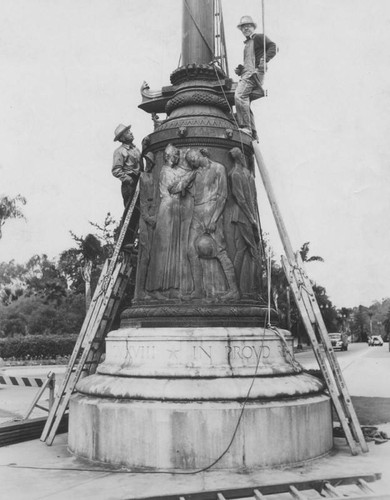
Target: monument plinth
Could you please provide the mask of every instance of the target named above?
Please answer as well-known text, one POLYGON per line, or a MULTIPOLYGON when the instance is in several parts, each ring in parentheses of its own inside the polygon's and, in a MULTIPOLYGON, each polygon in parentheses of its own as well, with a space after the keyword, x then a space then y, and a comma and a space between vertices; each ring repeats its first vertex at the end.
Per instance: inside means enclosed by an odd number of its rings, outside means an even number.
POLYGON ((162 470, 195 469, 207 467, 222 455, 213 467, 241 469, 296 463, 325 454, 332 448, 332 423, 330 401, 320 381, 304 372, 291 356, 291 337, 285 332, 285 339, 267 324, 276 324, 277 314, 266 309, 262 285, 262 252, 260 242, 260 222, 254 178, 254 164, 251 137, 238 131, 231 109, 233 101, 232 80, 213 62, 213 25, 214 13, 212 0, 186 0, 183 4, 183 65, 171 74, 171 85, 153 93, 145 83, 142 93, 144 99, 140 107, 153 115, 155 129, 143 141, 143 156, 150 158, 150 167, 141 174, 139 248, 134 300, 122 313, 120 328, 107 336, 106 357, 95 374, 80 381, 70 403, 69 448, 80 457, 126 467, 162 470), (166 112, 166 120, 159 120, 157 113, 166 112), (228 451, 224 453, 234 433, 234 439, 228 451))

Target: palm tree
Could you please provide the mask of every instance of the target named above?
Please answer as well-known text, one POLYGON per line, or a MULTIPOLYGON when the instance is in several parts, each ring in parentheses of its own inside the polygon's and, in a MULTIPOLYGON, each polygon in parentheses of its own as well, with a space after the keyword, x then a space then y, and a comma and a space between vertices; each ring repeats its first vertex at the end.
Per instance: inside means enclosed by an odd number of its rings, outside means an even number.
POLYGON ((324 262, 323 258, 319 256, 312 256, 308 257, 309 251, 310 242, 305 242, 301 247, 299 251, 303 262, 308 262, 317 261, 324 262))
POLYGON ((25 219, 25 217, 19 205, 26 205, 26 199, 20 194, 13 198, 6 196, 1 196, 0 199, 0 240, 2 236, 2 227, 8 219, 14 218, 25 219))

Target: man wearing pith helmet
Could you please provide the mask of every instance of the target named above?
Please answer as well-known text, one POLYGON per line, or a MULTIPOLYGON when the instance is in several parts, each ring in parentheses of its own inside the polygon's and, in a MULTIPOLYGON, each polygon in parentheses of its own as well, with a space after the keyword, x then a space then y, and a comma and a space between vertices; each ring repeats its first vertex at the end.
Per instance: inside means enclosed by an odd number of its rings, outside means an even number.
POLYGON ((254 99, 263 95, 262 86, 266 69, 266 65, 275 55, 277 51, 276 45, 269 38, 255 32, 257 26, 250 15, 241 17, 238 27, 245 37, 244 60, 235 70, 236 74, 241 77, 235 92, 235 102, 238 125, 242 131, 256 138, 256 130, 252 112, 250 108, 250 102, 254 99))
POLYGON ((122 182, 121 191, 125 208, 131 201, 134 194, 141 169, 141 153, 133 143, 134 137, 131 131, 131 125, 126 126, 121 124, 115 129, 114 136, 114 141, 118 141, 122 144, 114 151, 113 160, 112 174, 122 182))

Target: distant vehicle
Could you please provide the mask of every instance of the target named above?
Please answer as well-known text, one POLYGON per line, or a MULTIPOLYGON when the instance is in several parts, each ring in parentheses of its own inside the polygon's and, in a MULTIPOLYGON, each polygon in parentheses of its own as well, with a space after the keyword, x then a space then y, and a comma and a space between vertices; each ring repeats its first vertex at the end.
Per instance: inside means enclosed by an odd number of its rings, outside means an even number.
POLYGON ((329 337, 331 342, 331 344, 334 349, 339 349, 345 351, 349 350, 348 349, 348 343, 349 343, 347 334, 341 333, 329 333, 329 337))
POLYGON ((372 335, 374 336, 369 337, 368 341, 368 345, 371 346, 383 346, 383 340, 381 336, 377 335, 372 335))

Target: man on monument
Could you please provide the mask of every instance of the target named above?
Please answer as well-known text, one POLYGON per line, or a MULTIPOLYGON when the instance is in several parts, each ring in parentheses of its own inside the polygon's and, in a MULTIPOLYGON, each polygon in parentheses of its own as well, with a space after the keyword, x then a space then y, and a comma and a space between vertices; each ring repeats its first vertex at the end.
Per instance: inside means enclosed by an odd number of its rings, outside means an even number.
POLYGON ((121 123, 115 130, 114 140, 123 143, 114 151, 113 160, 112 174, 122 182, 121 191, 125 208, 131 201, 136 188, 137 182, 141 169, 141 153, 133 143, 134 137, 131 131, 131 125, 126 126, 121 123))
POLYGON ((242 132, 252 135, 256 140, 257 136, 253 115, 249 105, 251 101, 264 95, 262 86, 266 69, 266 64, 275 56, 277 49, 276 44, 262 34, 255 33, 256 25, 251 16, 243 16, 237 26, 245 36, 244 61, 235 69, 235 73, 241 77, 235 92, 235 102, 238 124, 242 132))

